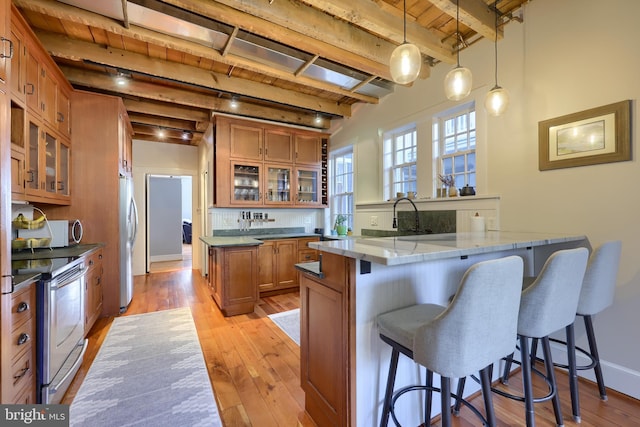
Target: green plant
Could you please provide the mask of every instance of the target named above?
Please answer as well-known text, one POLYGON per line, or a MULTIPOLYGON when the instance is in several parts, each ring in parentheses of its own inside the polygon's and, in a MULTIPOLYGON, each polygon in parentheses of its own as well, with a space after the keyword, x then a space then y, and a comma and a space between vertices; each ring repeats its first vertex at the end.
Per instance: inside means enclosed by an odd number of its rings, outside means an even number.
POLYGON ((344 225, 347 221, 348 220, 347 216, 342 214, 338 214, 336 217, 335 223, 334 226, 334 230, 337 226, 341 226, 344 225))

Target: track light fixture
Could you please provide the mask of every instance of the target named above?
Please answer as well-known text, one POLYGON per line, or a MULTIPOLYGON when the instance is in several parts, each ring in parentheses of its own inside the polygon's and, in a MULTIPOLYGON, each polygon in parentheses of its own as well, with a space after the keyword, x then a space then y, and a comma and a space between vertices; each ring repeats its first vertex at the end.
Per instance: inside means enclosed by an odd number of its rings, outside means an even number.
POLYGON ((460 65, 460 50, 461 46, 464 41, 459 31, 459 0, 456 0, 456 36, 459 40, 460 44, 457 49, 457 66, 448 72, 444 81, 444 88, 446 97, 450 100, 457 101, 464 99, 470 93, 472 85, 472 74, 470 70, 460 65))
POLYGON ((400 84, 409 84, 416 80, 420 72, 422 59, 421 54, 417 46, 406 41, 406 0, 404 0, 404 23, 403 36, 404 42, 393 50, 390 59, 390 70, 391 76, 394 82, 400 84))

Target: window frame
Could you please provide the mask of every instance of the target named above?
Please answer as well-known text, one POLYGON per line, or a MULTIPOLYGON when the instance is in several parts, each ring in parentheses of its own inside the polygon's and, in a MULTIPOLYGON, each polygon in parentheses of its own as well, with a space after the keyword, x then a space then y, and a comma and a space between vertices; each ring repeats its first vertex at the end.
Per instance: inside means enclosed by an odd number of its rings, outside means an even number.
POLYGON ((383 196, 387 199, 392 199, 396 197, 396 193, 401 192, 406 194, 410 191, 417 192, 417 183, 418 161, 419 157, 418 148, 418 136, 416 123, 411 123, 383 133, 382 142, 383 170, 383 196), (407 162, 407 155, 400 155, 404 161, 398 162, 400 152, 406 153, 410 151, 413 152, 411 161, 411 153, 407 162), (411 145, 406 145, 406 136, 411 135, 411 145), (402 147, 398 147, 401 138, 404 143, 402 147), (408 176, 408 179, 401 179, 408 176))
POLYGON ((354 223, 354 211, 355 207, 354 198, 355 173, 354 169, 355 163, 354 150, 353 146, 348 146, 330 152, 329 157, 329 201, 329 225, 333 230, 337 215, 340 214, 347 216, 346 226, 353 231, 354 223), (344 171, 338 175, 346 179, 350 180, 350 185, 345 186, 348 191, 337 191, 337 170, 336 163, 336 159, 350 157, 350 161, 351 167, 349 171, 344 171), (345 208, 347 212, 344 212, 345 208))

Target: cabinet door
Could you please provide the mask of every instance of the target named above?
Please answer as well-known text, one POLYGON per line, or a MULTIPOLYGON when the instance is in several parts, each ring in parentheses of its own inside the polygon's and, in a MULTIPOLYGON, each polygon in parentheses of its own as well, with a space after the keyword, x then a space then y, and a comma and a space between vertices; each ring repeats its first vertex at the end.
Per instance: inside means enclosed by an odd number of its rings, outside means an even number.
POLYGON ((258 163, 238 162, 232 160, 230 169, 231 173, 231 184, 232 188, 231 197, 231 204, 244 205, 242 206, 259 205, 263 204, 261 179, 262 165, 258 163))
POLYGON ((70 197, 70 172, 71 164, 70 166, 71 158, 70 151, 71 151, 69 143, 67 140, 60 139, 58 142, 58 159, 56 169, 56 194, 63 197, 70 197))
POLYGON ((11 182, 12 200, 23 200, 25 195, 24 171, 25 157, 24 153, 13 149, 11 151, 11 182))
POLYGON ((11 34, 11 39, 13 43, 13 56, 11 60, 11 83, 12 99, 16 99, 23 103, 26 102, 25 95, 26 62, 26 49, 23 43, 23 39, 22 34, 12 29, 11 34))
POLYGON ((40 149, 41 141, 45 141, 41 136, 41 124, 37 121, 30 119, 28 126, 28 134, 26 156, 26 175, 25 179, 26 193, 28 194, 37 195, 44 191, 44 179, 42 182, 42 190, 40 185, 41 179, 40 172, 45 167, 41 165, 45 157, 41 154, 43 150, 40 149))
POLYGON ((15 54, 15 46, 12 41, 9 26, 8 9, 4 1, 0 1, 0 56, 0 87, 6 85, 8 74, 8 66, 12 53, 15 54))
POLYGON ((258 247, 258 283, 259 291, 264 291, 269 290, 275 287, 275 263, 274 265, 275 250, 273 241, 266 241, 258 247))
POLYGON ((321 162, 321 136, 297 134, 295 136, 295 153, 296 155, 295 160, 296 164, 308 164, 316 166, 320 166, 321 162))
POLYGON ((265 141, 264 144, 264 161, 293 163, 293 152, 292 133, 285 130, 265 129, 264 134, 265 141))
POLYGON ((40 86, 41 92, 40 107, 42 116, 44 121, 55 128, 57 128, 56 114, 57 102, 58 85, 52 73, 47 68, 40 66, 40 86))
POLYGON ((39 115, 41 114, 40 103, 40 62, 34 51, 27 45, 26 60, 26 69, 25 92, 27 106, 39 115))
POLYGON ((69 94, 62 90, 59 90, 57 94, 56 122, 57 129, 63 137, 69 138, 71 134, 71 129, 70 98, 69 94))
POLYGON ((85 280, 85 327, 84 334, 87 335, 95 322, 100 317, 102 310, 102 303, 103 299, 102 290, 102 275, 103 271, 102 254, 102 249, 99 250, 89 255, 86 264, 88 269, 85 280))
POLYGON ((208 263, 208 273, 207 282, 210 294, 215 300, 216 297, 217 290, 216 287, 216 262, 217 264, 216 256, 216 252, 214 248, 208 246, 208 256, 209 254, 208 263))
POLYGON ((224 277, 222 285, 222 311, 227 316, 236 314, 253 312, 254 305, 258 297, 257 274, 257 250, 255 246, 247 247, 224 248, 224 277))
POLYGON ((41 134, 44 139, 44 143, 42 148, 44 148, 44 163, 45 167, 44 174, 40 174, 44 177, 45 186, 45 190, 48 195, 53 196, 57 195, 58 189, 57 169, 58 165, 58 139, 53 133, 45 129, 42 129, 41 134))
POLYGON ((287 165, 273 165, 265 164, 266 174, 266 186, 265 204, 272 205, 291 205, 292 203, 291 191, 292 185, 292 168, 287 165))
POLYGON ((278 240, 276 244, 277 285, 276 283, 277 288, 294 286, 298 285, 298 276, 297 271, 295 268, 295 263, 297 263, 297 259, 298 243, 296 239, 291 239, 287 240, 278 240))
POLYGON ((299 205, 321 205, 321 168, 296 168, 296 182, 297 194, 295 198, 295 203, 299 205))
POLYGON ((230 126, 230 157, 252 160, 263 160, 263 129, 259 126, 251 126, 243 124, 231 123, 230 126))

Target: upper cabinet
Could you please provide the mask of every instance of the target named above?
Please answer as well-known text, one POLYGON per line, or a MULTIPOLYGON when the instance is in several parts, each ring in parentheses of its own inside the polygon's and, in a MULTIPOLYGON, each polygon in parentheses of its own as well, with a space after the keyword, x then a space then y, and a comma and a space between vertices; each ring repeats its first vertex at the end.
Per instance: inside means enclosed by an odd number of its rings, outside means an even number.
POLYGON ((240 207, 259 206, 282 207, 326 207, 328 200, 323 178, 326 185, 326 159, 329 137, 325 134, 245 120, 223 117, 216 117, 215 126, 215 155, 214 204, 219 207, 235 206, 240 207))
POLYGON ((11 8, 11 34, 13 46, 13 56, 11 60, 11 153, 12 199, 66 205, 70 204, 71 144, 71 110, 70 97, 73 89, 57 66, 39 42, 16 8, 11 8))

